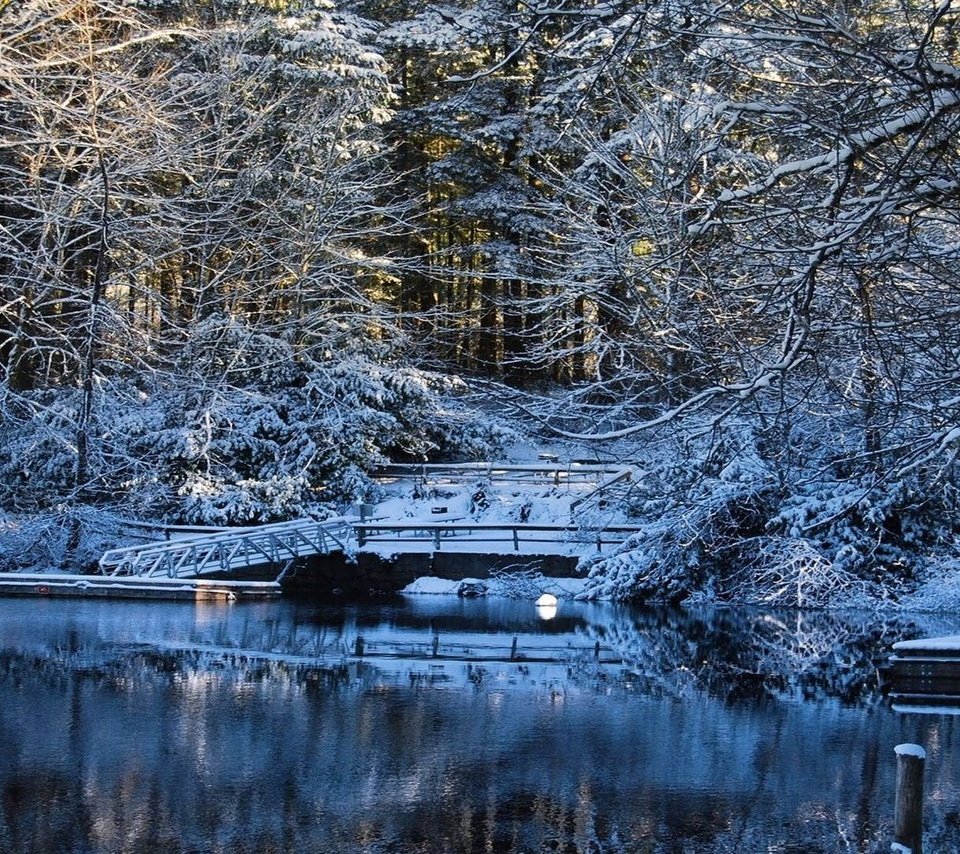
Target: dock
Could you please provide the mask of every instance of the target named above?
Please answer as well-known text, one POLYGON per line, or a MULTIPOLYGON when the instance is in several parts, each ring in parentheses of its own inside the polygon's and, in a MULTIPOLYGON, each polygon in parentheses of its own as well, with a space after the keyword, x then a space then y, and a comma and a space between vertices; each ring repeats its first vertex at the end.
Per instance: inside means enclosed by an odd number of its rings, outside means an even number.
POLYGON ((894 709, 901 712, 939 714, 960 714, 960 635, 898 642, 894 645, 886 676, 889 698, 894 709))
POLYGON ((0 575, 0 595, 17 595, 37 597, 99 597, 193 601, 222 601, 227 602, 278 597, 281 591, 280 584, 274 581, 221 580, 199 578, 179 579, 124 577, 109 577, 85 575, 9 573, 0 575))

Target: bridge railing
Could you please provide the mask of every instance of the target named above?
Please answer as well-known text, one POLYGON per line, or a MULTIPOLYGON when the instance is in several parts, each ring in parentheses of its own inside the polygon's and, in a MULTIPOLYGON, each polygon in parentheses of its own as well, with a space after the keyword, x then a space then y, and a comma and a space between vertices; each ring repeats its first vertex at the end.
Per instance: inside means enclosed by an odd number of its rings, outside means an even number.
POLYGON ((427 543, 437 550, 441 550, 444 539, 453 537, 479 544, 498 543, 510 543, 514 551, 519 551, 521 544, 540 543, 590 543, 600 551, 604 545, 619 544, 642 529, 635 526, 611 526, 600 529, 590 529, 572 525, 549 525, 518 523, 467 523, 449 522, 433 523, 425 522, 395 523, 374 521, 367 523, 354 523, 353 528, 356 533, 358 545, 362 547, 378 543, 427 543))
POLYGON ((620 473, 623 468, 606 464, 577 463, 557 464, 497 464, 489 462, 448 464, 423 464, 419 463, 382 465, 373 470, 372 477, 380 479, 418 479, 425 483, 465 483, 481 478, 494 482, 512 483, 593 484, 620 473))
POLYGON ((272 564, 279 565, 298 558, 343 549, 352 535, 351 518, 341 517, 318 522, 310 518, 246 529, 232 529, 218 533, 109 550, 100 558, 100 572, 109 575, 163 576, 177 578, 272 564))
POLYGON ((581 497, 571 502, 570 506, 571 514, 588 505, 598 503, 611 494, 615 486, 629 485, 635 474, 633 467, 625 467, 610 475, 599 483, 596 487, 581 497))

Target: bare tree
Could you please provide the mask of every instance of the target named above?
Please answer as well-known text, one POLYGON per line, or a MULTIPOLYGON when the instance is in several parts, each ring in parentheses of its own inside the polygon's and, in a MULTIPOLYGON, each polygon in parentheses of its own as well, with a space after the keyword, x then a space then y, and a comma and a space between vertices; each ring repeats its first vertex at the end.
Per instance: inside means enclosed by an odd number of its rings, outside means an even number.
POLYGON ((0 184, 5 212, 0 283, 0 356, 8 399, 7 415, 32 418, 43 403, 22 393, 55 385, 76 389, 67 406, 72 429, 60 433, 64 454, 72 459, 64 486, 83 493, 93 480, 90 441, 97 380, 103 362, 116 357, 125 338, 123 317, 114 309, 125 280, 116 263, 121 256, 128 267, 143 260, 131 257, 130 223, 155 175, 170 165, 172 133, 164 109, 164 72, 153 67, 154 44, 172 34, 151 26, 125 6, 84 0, 66 4, 37 1, 5 9, 2 57, 5 103, 0 184))

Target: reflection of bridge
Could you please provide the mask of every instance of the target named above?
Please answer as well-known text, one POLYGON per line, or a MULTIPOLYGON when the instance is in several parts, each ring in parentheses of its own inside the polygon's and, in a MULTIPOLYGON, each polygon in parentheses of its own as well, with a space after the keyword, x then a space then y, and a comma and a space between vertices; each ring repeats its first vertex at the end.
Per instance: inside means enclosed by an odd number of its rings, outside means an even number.
POLYGON ((189 578, 217 572, 229 572, 248 568, 274 566, 281 567, 297 559, 342 550, 352 534, 352 528, 346 519, 338 518, 321 522, 304 519, 243 529, 232 529, 206 535, 146 544, 107 551, 98 562, 102 573, 115 576, 133 575, 143 577, 163 576, 174 578, 189 578))

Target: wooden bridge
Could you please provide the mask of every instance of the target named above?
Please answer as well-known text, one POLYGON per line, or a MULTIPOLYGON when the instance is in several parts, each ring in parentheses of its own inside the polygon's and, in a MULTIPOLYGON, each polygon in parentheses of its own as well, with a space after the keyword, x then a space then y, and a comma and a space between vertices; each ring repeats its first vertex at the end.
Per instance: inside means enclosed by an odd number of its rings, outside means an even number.
POLYGON ((201 536, 194 536, 110 550, 104 553, 99 562, 101 573, 112 576, 193 578, 212 573, 229 572, 247 568, 272 566, 283 567, 300 558, 342 550, 353 536, 351 521, 344 516, 320 522, 310 519, 304 519, 243 529, 231 529, 201 536))

